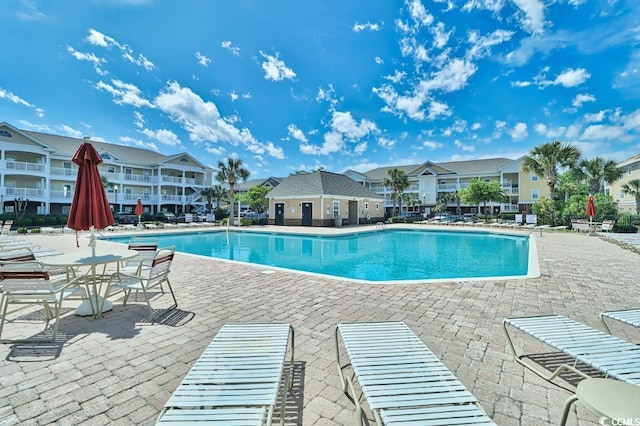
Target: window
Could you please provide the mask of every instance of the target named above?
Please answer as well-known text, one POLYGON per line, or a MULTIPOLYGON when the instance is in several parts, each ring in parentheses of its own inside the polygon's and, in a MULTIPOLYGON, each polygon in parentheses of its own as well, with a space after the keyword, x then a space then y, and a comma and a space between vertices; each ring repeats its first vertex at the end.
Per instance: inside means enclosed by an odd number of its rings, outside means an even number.
POLYGON ((377 212, 380 208, 379 207, 379 203, 376 203, 375 205, 375 209, 377 212))
POLYGON ((71 197, 73 193, 72 190, 71 185, 64 185, 63 188, 63 197, 65 198, 69 198, 71 197))
POLYGON ((113 166, 108 166, 107 169, 107 173, 115 173, 115 167, 113 166))
POLYGON ((130 168, 125 168, 125 174, 128 175, 132 175, 132 169, 130 168))
POLYGON ((624 199, 626 194, 625 195, 625 191, 621 188, 619 192, 619 199, 624 199))
POLYGON ((100 156, 105 160, 110 160, 111 158, 109 154, 105 153, 101 153, 100 156))
POLYGON ((533 182, 537 182, 539 180, 537 175, 535 174, 531 174, 531 181, 533 182))
POLYGON ((0 137, 8 138, 12 138, 12 134, 9 132, 5 130, 0 130, 0 137))
POLYGON ((188 163, 190 161, 185 157, 181 157, 179 161, 184 163, 188 163))
POLYGON ((627 169, 627 173, 630 177, 632 174, 632 167, 630 166, 629 165, 627 169))
POLYGON ((340 214, 340 209, 339 211, 340 205, 339 201, 334 201, 333 204, 333 214, 334 218, 339 216, 340 214))
POLYGON ((63 162, 63 168, 66 169, 71 169, 72 167, 71 162, 63 162))
POLYGON ((364 205, 364 209, 367 210, 369 210, 369 203, 365 203, 364 205))
POLYGON ((538 200, 540 196, 539 195, 539 190, 537 189, 532 189, 531 192, 531 199, 534 200, 538 200))

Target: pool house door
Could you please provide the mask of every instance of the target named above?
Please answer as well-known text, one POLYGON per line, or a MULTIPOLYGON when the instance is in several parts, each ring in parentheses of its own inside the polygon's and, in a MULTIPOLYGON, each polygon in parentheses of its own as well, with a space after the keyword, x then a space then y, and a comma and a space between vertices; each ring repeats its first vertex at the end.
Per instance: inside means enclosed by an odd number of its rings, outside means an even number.
POLYGON ((306 203, 302 203, 302 226, 312 226, 312 221, 313 217, 312 212, 312 205, 311 201, 306 203))
POLYGON ((284 203, 275 203, 275 225, 278 225, 283 226, 284 224, 284 203))

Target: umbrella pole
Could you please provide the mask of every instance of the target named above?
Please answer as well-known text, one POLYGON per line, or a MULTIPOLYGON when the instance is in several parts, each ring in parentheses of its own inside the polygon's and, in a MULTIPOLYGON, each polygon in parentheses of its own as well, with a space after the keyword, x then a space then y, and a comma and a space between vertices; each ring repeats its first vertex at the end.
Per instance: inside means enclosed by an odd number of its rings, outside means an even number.
POLYGON ((95 257, 96 238, 95 233, 95 228, 92 226, 90 229, 91 233, 89 241, 89 245, 91 248, 92 253, 92 257, 95 257))
POLYGON ((595 235, 594 233, 593 226, 592 222, 593 218, 592 216, 589 216, 589 235, 591 236, 595 235))

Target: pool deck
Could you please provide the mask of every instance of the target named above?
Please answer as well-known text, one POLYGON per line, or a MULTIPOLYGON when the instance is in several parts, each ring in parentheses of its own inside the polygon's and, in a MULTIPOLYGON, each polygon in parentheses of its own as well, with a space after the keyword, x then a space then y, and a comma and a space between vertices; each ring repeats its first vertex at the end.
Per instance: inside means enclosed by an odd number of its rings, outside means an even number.
MULTIPOLYGON (((223 324, 233 322, 291 322, 296 332, 296 354, 294 387, 287 401, 286 425, 355 425, 353 405, 340 391, 335 362, 333 333, 338 322, 403 320, 471 391, 498 425, 556 425, 565 400, 576 387, 560 379, 561 387, 547 383, 512 360, 501 326, 505 317, 551 313, 565 315, 602 330, 597 313, 607 309, 639 307, 638 275, 640 236, 624 236, 622 245, 615 242, 616 234, 593 236, 578 233, 546 231, 535 233, 541 276, 529 279, 449 282, 403 285, 373 285, 180 254, 176 255, 170 278, 180 307, 151 325, 146 306, 142 301, 124 306, 116 298, 115 308, 100 319, 73 316, 72 309, 78 302, 69 302, 61 319, 59 341, 52 345, 0 344, 0 425, 144 425, 153 424, 164 403, 223 324)), ((27 240, 65 252, 88 251, 86 233, 80 236, 77 248, 75 234, 22 235, 27 240)), ((15 322, 5 325, 4 338, 33 336, 42 330, 42 321, 15 326, 15 322)), ((597 425, 599 419, 578 403, 572 408, 567 425, 597 425)), ((616 326, 616 335, 640 342, 640 331, 616 326)), ((309 228, 262 227, 269 232, 309 232, 309 228)), ((168 294, 151 300, 156 310, 171 305, 168 294)), ((315 232, 330 233, 354 232, 354 228, 311 229, 315 232)), ((100 251, 116 244, 98 240, 100 251)), ((32 309, 32 315, 41 316, 42 309, 32 309)), ((412 225, 420 229, 429 229, 424 225, 412 225)), ((24 317, 25 312, 8 318, 24 317)), ((391 228, 409 225, 387 225, 391 228)))

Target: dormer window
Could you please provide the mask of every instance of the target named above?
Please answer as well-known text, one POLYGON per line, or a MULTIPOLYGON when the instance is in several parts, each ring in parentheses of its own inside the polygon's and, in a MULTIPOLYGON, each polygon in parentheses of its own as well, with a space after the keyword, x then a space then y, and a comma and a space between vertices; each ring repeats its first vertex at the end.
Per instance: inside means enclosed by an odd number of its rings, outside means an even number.
POLYGON ((101 153, 103 154, 100 154, 102 159, 106 160, 110 160, 111 159, 110 155, 106 153, 101 153))
POLYGON ((5 130, 0 130, 0 137, 8 138, 12 138, 12 134, 9 132, 5 130))
POLYGON ((179 161, 184 163, 188 163, 190 161, 185 157, 181 157, 179 161))

